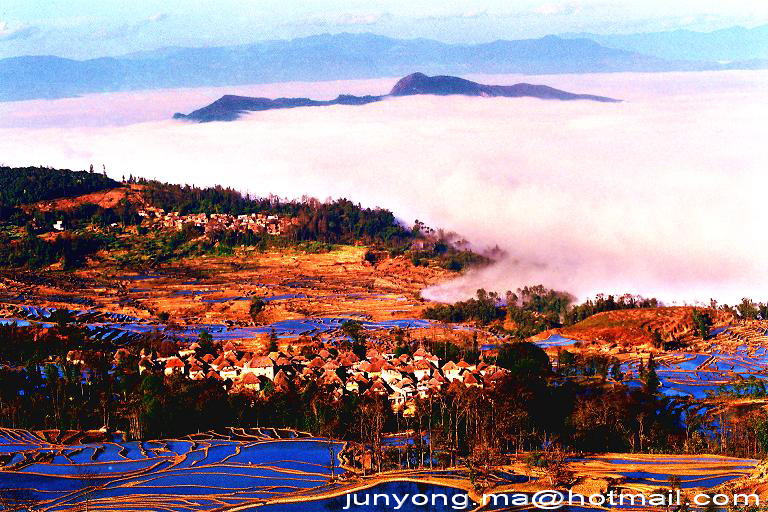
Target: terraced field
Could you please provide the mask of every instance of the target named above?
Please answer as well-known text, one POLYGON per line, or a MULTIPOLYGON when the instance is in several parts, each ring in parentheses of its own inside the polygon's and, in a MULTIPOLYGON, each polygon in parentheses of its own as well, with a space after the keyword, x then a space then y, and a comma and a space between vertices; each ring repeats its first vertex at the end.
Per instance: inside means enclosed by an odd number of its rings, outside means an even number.
MULTIPOLYGON (((737 328, 725 328, 718 331, 707 352, 669 352, 657 359, 659 366, 657 373, 662 383, 661 391, 668 396, 679 396, 703 399, 723 385, 738 382, 751 377, 768 378, 768 346, 763 330, 756 336, 735 336, 735 332, 744 332, 737 328)), ((634 360, 624 365, 625 371, 633 377, 637 376, 638 361, 634 360)), ((630 384, 639 385, 639 381, 635 380, 630 384)))
MULTIPOLYGON (((129 442, 97 432, 88 433, 32 432, 0 428, 0 499, 4 506, 27 504, 46 511, 87 510, 122 511, 186 511, 223 510, 299 511, 316 512, 341 509, 346 503, 346 494, 353 491, 361 500, 378 493, 446 495, 468 494, 474 509, 482 499, 473 489, 466 469, 396 471, 362 479, 348 473, 341 467, 343 444, 288 430, 262 429, 231 429, 223 433, 202 433, 175 440, 129 442), (86 442, 98 436, 106 437, 98 442, 86 442)), ((682 490, 709 489, 751 473, 758 461, 705 455, 699 456, 605 454, 571 460, 570 466, 575 476, 603 480, 621 488, 638 492, 651 492, 661 487, 671 487, 673 475, 678 476, 682 490)), ((501 471, 492 479, 494 493, 529 492, 546 486, 546 482, 528 474, 529 469, 521 461, 501 471)), ((366 505, 353 508, 359 512, 382 510, 378 506, 366 505)), ((425 510, 450 510, 439 506, 425 510)), ((496 509, 489 504, 484 510, 496 509)))
POLYGON ((243 251, 231 256, 190 258, 144 272, 122 270, 109 261, 72 273, 48 272, 0 272, 0 304, 102 311, 111 311, 147 322, 156 321, 158 312, 168 313, 176 324, 212 324, 244 327, 254 324, 249 314, 249 301, 254 297, 263 298, 268 304, 259 323, 264 324, 304 318, 356 318, 373 322, 409 318, 420 318, 425 304, 418 297, 419 290, 453 276, 451 272, 438 268, 416 267, 406 258, 388 258, 375 264, 365 261, 365 247, 340 247, 325 253, 243 251))
POLYGON ((78 443, 78 439, 70 439, 71 444, 61 444, 63 439, 48 439, 44 436, 25 431, 2 429, 0 433, 0 452, 3 464, 0 474, 0 491, 4 502, 34 503, 38 510, 74 510, 87 504, 89 510, 163 510, 184 511, 207 510, 245 503, 261 502, 277 497, 311 496, 329 490, 332 474, 339 478, 345 472, 338 467, 343 444, 311 437, 307 434, 270 429, 232 430, 225 435, 199 434, 178 440, 127 442, 117 439, 96 443, 78 443))
MULTIPOLYGON (((139 339, 143 334, 159 332, 176 339, 190 341, 195 341, 203 330, 211 334, 214 340, 240 340, 257 338, 274 332, 278 337, 289 338, 338 333, 348 317, 326 318, 303 318, 284 320, 265 325, 238 327, 221 324, 192 324, 172 327, 156 322, 141 321, 141 319, 120 314, 88 310, 68 310, 74 319, 89 330, 92 339, 123 344, 139 339)), ((0 318, 0 324, 15 324, 21 326, 35 326, 44 328, 53 326, 52 316, 54 308, 24 305, 13 309, 14 315, 0 318)), ((436 322, 422 319, 394 319, 375 322, 364 320, 360 322, 365 330, 386 330, 398 327, 405 329, 415 329, 442 326, 436 322)))

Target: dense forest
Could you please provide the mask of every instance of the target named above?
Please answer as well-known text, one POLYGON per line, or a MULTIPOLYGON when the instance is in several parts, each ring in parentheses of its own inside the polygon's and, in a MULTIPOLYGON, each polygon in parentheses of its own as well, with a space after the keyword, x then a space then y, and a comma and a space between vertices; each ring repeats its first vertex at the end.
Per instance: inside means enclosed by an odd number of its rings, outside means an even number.
POLYGON ((13 168, 7 167, 0 167, 0 208, 6 208, 44 200, 81 195, 118 186, 119 184, 105 175, 87 171, 78 171, 62 170, 40 167, 13 168))

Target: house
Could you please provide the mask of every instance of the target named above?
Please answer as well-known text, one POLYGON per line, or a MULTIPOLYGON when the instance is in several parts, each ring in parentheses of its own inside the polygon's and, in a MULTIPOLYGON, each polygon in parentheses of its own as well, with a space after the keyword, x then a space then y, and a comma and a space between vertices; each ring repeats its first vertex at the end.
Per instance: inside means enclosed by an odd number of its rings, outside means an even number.
POLYGON ((371 386, 364 394, 366 395, 371 394, 371 395, 388 396, 390 393, 390 389, 379 379, 374 379, 371 386))
POLYGON ((174 356, 166 360, 165 364, 164 375, 169 376, 175 374, 184 374, 185 366, 184 362, 179 358, 174 356))
POLYGON ((382 359, 375 360, 371 360, 369 364, 366 371, 368 378, 376 378, 381 377, 382 371, 384 370, 384 366, 388 364, 382 359))
POLYGON ((291 383, 285 372, 281 368, 277 373, 274 378, 273 384, 276 391, 284 392, 289 391, 291 387, 291 383))
POLYGON ((474 366, 476 365, 471 365, 462 359, 457 364, 457 365, 461 372, 463 372, 467 370, 474 371, 476 367, 474 366))
POLYGON ((239 374, 239 370, 236 366, 229 364, 219 369, 219 375, 224 379, 228 379, 233 381, 237 378, 239 374))
POLYGON ((457 364, 452 361, 448 361, 442 368, 443 376, 449 381, 459 380, 461 377, 461 368, 457 364))
POLYGON ((427 377, 431 377, 431 376, 436 368, 425 359, 421 359, 415 363, 413 367, 413 373, 417 380, 421 380, 427 377))
POLYGON ((201 380, 205 378, 205 374, 203 370, 200 366, 196 365, 192 365, 189 370, 189 378, 192 380, 201 380))
POLYGON ((402 377, 402 373, 396 368, 389 363, 385 363, 382 365, 381 376, 382 379, 389 384, 393 382, 399 381, 402 377))
POLYGON ((463 382, 465 386, 470 387, 480 387, 480 383, 476 377, 470 372, 469 371, 464 373, 463 382))
POLYGON ((250 391, 259 391, 261 387, 261 382, 258 376, 253 373, 245 373, 240 382, 241 386, 246 389, 250 391))
POLYGON ((256 376, 263 376, 270 380, 274 380, 275 374, 275 362, 267 356, 254 356, 248 364, 243 368, 243 372, 255 375, 256 376))
POLYGON ((437 364, 439 361, 438 357, 433 355, 425 350, 422 346, 413 354, 413 360, 416 361, 425 360, 433 364, 437 364))
POLYGON ((344 384, 340 377, 334 372, 330 371, 325 371, 320 379, 319 383, 324 386, 344 387, 344 384))

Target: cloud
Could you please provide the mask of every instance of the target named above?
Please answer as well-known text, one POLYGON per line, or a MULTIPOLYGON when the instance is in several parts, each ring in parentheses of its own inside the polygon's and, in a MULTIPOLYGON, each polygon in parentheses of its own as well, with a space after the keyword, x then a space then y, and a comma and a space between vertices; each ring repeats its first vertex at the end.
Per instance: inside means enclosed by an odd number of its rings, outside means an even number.
POLYGON ((547 3, 531 9, 531 12, 535 14, 546 16, 570 16, 581 12, 583 6, 575 3, 547 3))
POLYGON ((151 23, 159 22, 165 20, 169 17, 168 13, 166 13, 160 12, 162 13, 157 13, 150 16, 146 19, 151 23))
POLYGON ((304 26, 309 25, 317 27, 341 27, 364 26, 370 26, 379 24, 391 19, 392 15, 385 12, 346 12, 339 14, 327 14, 311 16, 298 21, 294 21, 286 24, 290 26, 304 26))
POLYGON ((13 28, 6 22, 0 20, 0 41, 9 41, 27 39, 39 32, 39 27, 29 25, 13 28))
POLYGON ((387 17, 387 13, 345 13, 331 22, 336 25, 374 25, 380 23, 383 19, 387 17))
MULTIPOLYGON (((190 124, 168 120, 121 126, 22 129, 0 129, 0 153, 6 163, 17 165, 36 163, 77 169, 103 163, 114 176, 128 173, 183 183, 230 185, 258 195, 348 197, 367 205, 390 208, 408 224, 415 219, 462 234, 478 249, 498 244, 508 255, 495 265, 425 291, 427 297, 449 300, 466 297, 479 288, 502 291, 537 282, 584 297, 599 292, 631 292, 671 300, 706 301, 711 297, 732 303, 747 295, 764 301, 768 278, 764 255, 768 249, 768 232, 764 228, 764 192, 768 187, 763 126, 768 107, 763 100, 768 71, 749 72, 567 75, 536 77, 536 81, 571 91, 621 97, 625 103, 562 102, 517 98, 416 97, 398 98, 363 107, 342 106, 257 112, 233 123, 190 124)), ((134 113, 146 99, 144 92, 129 96, 101 95, 46 103, 53 113, 64 105, 71 105, 73 119, 100 118, 105 111, 134 113)), ((359 83, 332 83, 252 87, 250 95, 328 97, 343 92, 362 93, 359 83)), ((152 98, 152 105, 165 105, 168 114, 185 108, 177 105, 179 92, 169 91, 152 98)), ((18 109, 22 120, 30 104, 0 106, 4 119, 18 109)), ((516 83, 529 77, 476 77, 487 83, 516 83)), ((390 82, 367 81, 364 89, 375 92, 391 86, 390 82)), ((208 91, 199 106, 218 96, 208 91)))
POLYGON ((115 26, 102 28, 93 34, 96 39, 116 39, 125 38, 136 35, 148 27, 156 24, 168 19, 169 15, 166 13, 157 13, 133 23, 127 23, 115 26))

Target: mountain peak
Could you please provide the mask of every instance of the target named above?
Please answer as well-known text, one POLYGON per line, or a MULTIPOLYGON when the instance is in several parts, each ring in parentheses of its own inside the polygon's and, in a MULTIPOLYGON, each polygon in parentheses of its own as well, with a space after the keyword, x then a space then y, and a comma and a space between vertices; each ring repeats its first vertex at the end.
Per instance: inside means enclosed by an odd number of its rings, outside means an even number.
POLYGON ((441 95, 448 95, 457 94, 475 96, 481 95, 482 93, 480 84, 454 76, 428 76, 420 72, 416 72, 401 79, 396 83, 390 93, 391 96, 402 96, 422 94, 441 95))

